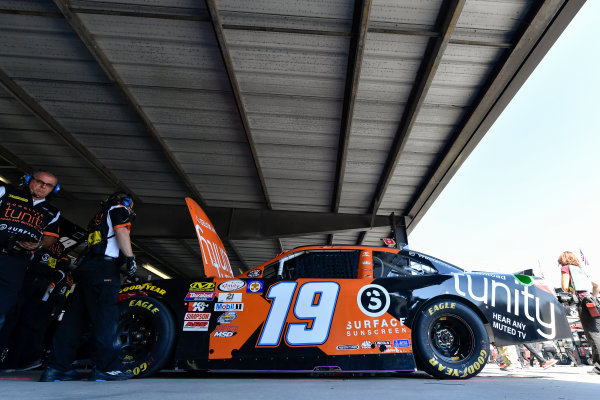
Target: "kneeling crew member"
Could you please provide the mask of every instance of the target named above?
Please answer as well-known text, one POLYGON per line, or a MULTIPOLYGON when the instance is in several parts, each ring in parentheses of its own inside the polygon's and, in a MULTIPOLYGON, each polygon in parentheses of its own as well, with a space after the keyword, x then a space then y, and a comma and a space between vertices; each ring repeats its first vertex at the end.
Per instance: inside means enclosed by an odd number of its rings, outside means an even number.
POLYGON ((89 380, 99 381, 114 380, 125 380, 133 376, 130 372, 122 371, 117 348, 115 348, 117 326, 119 314, 117 302, 120 285, 120 266, 126 261, 128 276, 134 277, 136 270, 130 239, 130 228, 133 217, 133 201, 128 194, 115 193, 102 203, 102 208, 89 223, 87 229, 87 248, 77 262, 78 266, 72 274, 77 285, 62 322, 58 326, 53 339, 52 355, 47 368, 39 380, 45 382, 51 381, 78 380, 83 378, 72 366, 80 340, 90 323, 92 327, 92 358, 94 366, 89 380))

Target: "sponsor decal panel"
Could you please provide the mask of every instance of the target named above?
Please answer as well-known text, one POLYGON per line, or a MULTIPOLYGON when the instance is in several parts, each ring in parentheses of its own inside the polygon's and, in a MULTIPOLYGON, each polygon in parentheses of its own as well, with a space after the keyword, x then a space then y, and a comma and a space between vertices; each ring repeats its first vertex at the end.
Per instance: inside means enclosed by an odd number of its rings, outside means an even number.
POLYGON ((361 348, 364 349, 369 349, 373 347, 373 346, 372 342, 368 340, 364 340, 361 344, 361 348))
POLYGON ((225 338, 234 336, 237 332, 238 328, 237 326, 225 325, 217 325, 217 326, 213 334, 213 337, 225 337, 225 338))
POLYGON ((248 281, 246 291, 248 293, 262 293, 263 291, 264 284, 262 280, 251 280, 253 281, 248 281))
POLYGON ((213 292, 188 292, 185 298, 185 301, 211 301, 214 299, 216 294, 213 292))
POLYGON ((243 311, 243 303, 215 303, 214 306, 214 311, 243 311))
POLYGON ((366 315, 372 317, 378 317, 386 313, 390 305, 390 296, 388 291, 382 286, 375 284, 370 284, 365 286, 364 286, 358 291, 357 298, 357 303, 360 310, 366 315))
POLYGON ((398 319, 391 317, 389 318, 370 319, 347 321, 345 329, 346 329, 346 337, 355 337, 359 339, 382 335, 395 334, 408 333, 408 329, 404 324, 405 318, 398 319))
POLYGON ((263 272, 259 269, 255 269, 250 271, 247 273, 247 276, 251 278, 255 278, 259 277, 262 273, 263 272))
POLYGON ((189 312, 184 314, 184 320, 185 320, 200 321, 198 320, 206 321, 210 320, 211 313, 203 313, 189 312))
POLYGON ((337 348, 335 349, 340 350, 357 350, 360 348, 359 345, 339 345, 335 347, 337 348))
POLYGON ((241 280, 231 280, 220 283, 218 286, 219 291, 226 292, 233 292, 241 289, 245 287, 246 286, 246 282, 241 280))
POLYGON ((209 323, 209 321, 184 321, 183 330, 184 331, 208 331, 209 323))
POLYGON ((196 291, 209 292, 214 291, 215 287, 215 283, 213 282, 192 282, 194 283, 190 284, 189 291, 196 291))
POLYGON ((242 300, 242 293, 219 293, 218 298, 218 302, 241 302, 242 300))
POLYGON ((187 311, 192 312, 203 312, 205 309, 209 307, 209 304, 205 302, 189 302, 187 311))
POLYGON ((231 312, 226 312, 221 315, 218 319, 217 322, 220 324, 228 324, 235 320, 237 317, 237 313, 235 312, 233 312, 229 311, 231 312))
POLYGON ((393 342, 393 346, 397 348, 402 348, 409 347, 410 345, 410 343, 408 339, 403 339, 399 340, 394 340, 393 342))

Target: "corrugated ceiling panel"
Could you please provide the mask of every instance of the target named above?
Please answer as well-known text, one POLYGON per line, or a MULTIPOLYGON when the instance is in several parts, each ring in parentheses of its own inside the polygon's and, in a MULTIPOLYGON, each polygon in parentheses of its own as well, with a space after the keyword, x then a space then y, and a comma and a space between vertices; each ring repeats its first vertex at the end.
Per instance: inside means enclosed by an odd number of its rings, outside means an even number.
POLYGON ((238 252, 243 256, 243 260, 249 269, 256 267, 273 258, 280 252, 279 247, 276 240, 265 240, 261 241, 243 240, 236 240, 232 242, 238 252))
MULTIPOLYGON (((20 75, 17 83, 35 99, 43 107, 70 133, 78 140, 82 142, 91 136, 105 137, 112 124, 120 122, 132 128, 129 133, 136 143, 133 148, 139 149, 150 148, 147 152, 137 151, 135 160, 131 156, 127 166, 128 171, 145 170, 149 164, 153 165, 152 171, 165 173, 164 181, 176 181, 172 168, 166 164, 161 152, 138 123, 138 119, 129 108, 123 106, 124 101, 111 85, 83 44, 65 20, 53 17, 18 15, 0 15, 0 24, 3 37, 9 39, 0 41, 0 67, 11 76, 20 75), (56 79, 60 74, 49 68, 33 77, 29 77, 18 69, 24 58, 32 64, 43 63, 48 59, 75 63, 76 67, 71 69, 80 73, 64 77, 65 81, 56 79), (94 125, 87 124, 90 120, 95 121, 94 125), (96 82, 89 77, 97 77, 96 82), (81 136, 82 132, 89 136, 81 136)), ((103 164, 110 169, 118 169, 121 161, 117 161, 110 151, 102 151, 113 149, 117 151, 122 148, 118 142, 109 142, 105 141, 102 148, 89 147, 90 151, 96 155, 103 164)), ((139 196, 158 194, 147 183, 122 179, 139 196)), ((181 197, 185 194, 180 185, 168 194, 160 192, 160 196, 174 196, 181 197)), ((50 64, 57 67, 61 64, 50 64)))
POLYGON ((165 140, 170 150, 196 184, 207 204, 216 206, 259 207, 264 204, 249 150, 215 39, 210 23, 202 21, 193 21, 93 15, 84 15, 83 19, 97 38, 98 42, 117 70, 128 84, 135 85, 131 89, 141 107, 161 134, 163 129, 168 130, 165 140), (164 82, 161 77, 181 68, 192 69, 205 76, 201 81, 190 86, 189 82, 164 82), (243 176, 247 179, 230 185, 226 169, 221 176, 221 185, 215 186, 206 181, 208 173, 203 173, 206 165, 213 169, 237 167, 235 177, 243 176), (227 141, 228 145, 206 143, 207 134, 195 135, 193 131, 202 132, 206 126, 214 134, 213 141, 227 141), (130 76, 138 70, 138 66, 148 69, 144 79, 130 76), (184 129, 186 140, 170 139, 178 136, 179 127, 184 129))
POLYGON ((412 37, 394 34, 368 33, 353 119, 352 131, 349 143, 348 158, 339 212, 357 213, 366 212, 370 205, 392 143, 395 136, 411 89, 428 41, 426 37, 412 37))
POLYGON ((373 0, 370 19, 370 28, 377 28, 423 30, 429 30, 434 26, 440 9, 443 2, 442 0, 430 0, 426 1, 420 0, 404 0, 400 2, 396 0, 373 0))
POLYGON ((327 211, 330 206, 339 135, 342 98, 349 40, 342 37, 265 32, 252 32, 226 29, 226 35, 253 135, 273 208, 312 211, 327 211), (297 81, 283 82, 283 89, 278 93, 260 91, 260 85, 271 81, 273 77, 288 77, 317 77, 330 82, 330 87, 319 90, 317 85, 310 85, 307 92, 302 85, 294 86, 297 81), (327 190, 307 192, 296 180, 328 183, 327 190), (279 178, 282 171, 294 170, 294 181, 279 178), (273 130, 281 133, 275 143, 271 142, 273 130), (312 135, 317 136, 319 146, 312 145, 312 135), (334 91, 329 89, 334 82, 338 84, 334 91), (292 138, 289 144, 284 139, 292 138), (252 87, 247 87, 251 81, 252 87), (302 136, 302 142, 297 141, 302 136))
POLYGON ((97 199, 104 196, 112 190, 103 177, 95 170, 55 133, 51 131, 16 100, 0 86, 0 144, 35 169, 49 170, 55 174, 64 190, 82 199, 97 199))

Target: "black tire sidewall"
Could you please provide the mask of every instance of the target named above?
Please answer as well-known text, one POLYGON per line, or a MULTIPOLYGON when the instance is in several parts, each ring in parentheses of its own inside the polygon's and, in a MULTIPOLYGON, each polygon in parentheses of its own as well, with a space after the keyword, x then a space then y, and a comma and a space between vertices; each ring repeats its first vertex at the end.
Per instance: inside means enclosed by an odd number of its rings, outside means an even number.
POLYGON ((489 338, 485 326, 477 314, 467 306, 455 300, 441 299, 427 303, 420 311, 413 326, 413 351, 418 366, 429 374, 437 378, 454 379, 467 379, 477 375, 483 369, 489 358, 490 352, 489 338), (435 349, 430 338, 430 330, 434 323, 444 317, 451 317, 462 321, 471 332, 473 343, 473 348, 468 357, 462 360, 452 361, 442 357, 435 349))
POLYGON ((151 322, 156 333, 151 344, 149 344, 149 350, 147 354, 139 359, 127 360, 123 360, 123 365, 124 369, 133 373, 135 377, 143 377, 148 376, 160 370, 171 354, 175 340, 175 327, 173 317, 170 310, 160 300, 149 297, 138 296, 124 299, 119 304, 120 315, 119 324, 121 328, 121 321, 125 318, 129 318, 134 314, 140 314, 151 322))

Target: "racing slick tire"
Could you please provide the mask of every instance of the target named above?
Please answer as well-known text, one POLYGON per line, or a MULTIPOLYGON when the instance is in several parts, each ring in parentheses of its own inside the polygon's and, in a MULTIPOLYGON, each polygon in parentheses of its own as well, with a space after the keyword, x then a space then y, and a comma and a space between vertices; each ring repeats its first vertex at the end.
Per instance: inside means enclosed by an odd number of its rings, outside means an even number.
POLYGON ((134 374, 134 377, 143 377, 148 376, 160 370, 171 354, 175 340, 175 324, 171 312, 160 300, 149 297, 136 296, 125 299, 119 303, 120 315, 117 331, 117 344, 123 369, 134 374))
POLYGON ((476 376, 484 367, 489 359, 490 351, 489 338, 485 326, 477 314, 467 306, 455 300, 441 299, 429 303, 418 313, 413 329, 413 351, 419 368, 436 378, 453 379, 466 379, 476 376))

